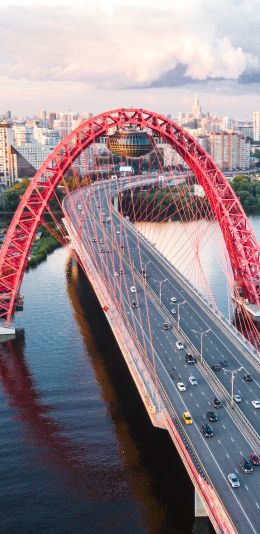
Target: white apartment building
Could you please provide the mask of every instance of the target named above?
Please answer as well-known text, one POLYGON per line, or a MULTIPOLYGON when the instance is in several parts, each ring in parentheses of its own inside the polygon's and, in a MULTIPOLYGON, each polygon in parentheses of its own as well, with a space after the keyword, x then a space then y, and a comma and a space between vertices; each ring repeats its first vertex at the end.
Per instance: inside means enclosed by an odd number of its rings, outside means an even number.
POLYGON ((77 127, 82 121, 82 120, 78 118, 78 114, 72 113, 62 113, 60 112, 57 117, 53 122, 53 128, 57 130, 58 130, 59 137, 62 139, 69 133, 77 127))
POLYGON ((29 126, 25 124, 14 123, 13 126, 14 138, 14 142, 16 146, 22 146, 26 144, 34 142, 33 141, 33 130, 32 126, 29 126))
POLYGON ((14 159, 11 150, 11 146, 14 141, 14 134, 11 123, 4 122, 0 122, 0 183, 6 185, 4 186, 9 186, 16 181, 17 177, 17 171, 14 159))
POLYGON ((256 141, 260 141, 260 111, 257 111, 253 112, 253 140, 256 141))
POLYGON ((34 169, 38 170, 45 161, 52 151, 54 149, 48 145, 41 145, 35 142, 35 143, 22 146, 14 146, 15 150, 26 160, 27 160, 34 169))
POLYGON ((243 137, 233 132, 222 132, 220 133, 212 133, 209 135, 210 145, 210 153, 212 158, 221 169, 226 170, 246 169, 250 167, 250 143, 243 137))

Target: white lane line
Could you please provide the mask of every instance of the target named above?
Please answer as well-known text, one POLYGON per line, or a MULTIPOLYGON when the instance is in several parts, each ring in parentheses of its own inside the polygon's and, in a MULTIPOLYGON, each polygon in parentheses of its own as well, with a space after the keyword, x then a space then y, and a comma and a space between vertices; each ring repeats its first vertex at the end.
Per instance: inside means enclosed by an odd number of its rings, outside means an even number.
POLYGON ((248 492, 248 488, 246 484, 245 487, 248 492))
POLYGON ((229 459, 230 457, 230 456, 227 452, 226 455, 229 459))
POLYGON ((256 501, 256 505, 258 509, 260 508, 258 503, 256 501))
POLYGON ((221 442, 218 438, 218 443, 221 444, 221 442))
POLYGON ((233 443, 234 441, 234 439, 232 437, 230 438, 233 443))

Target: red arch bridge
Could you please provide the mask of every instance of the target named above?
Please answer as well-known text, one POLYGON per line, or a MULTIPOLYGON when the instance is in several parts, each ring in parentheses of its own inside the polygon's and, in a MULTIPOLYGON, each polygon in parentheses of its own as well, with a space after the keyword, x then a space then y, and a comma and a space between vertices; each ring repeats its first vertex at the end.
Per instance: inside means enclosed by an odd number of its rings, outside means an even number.
POLYGON ((231 286, 233 301, 240 306, 244 324, 251 342, 258 334, 250 317, 259 315, 260 283, 259 247, 249 222, 239 201, 229 183, 203 148, 185 131, 171 120, 152 112, 140 109, 119 109, 97 115, 83 123, 59 144, 32 180, 21 200, 9 228, 0 253, 0 314, 7 327, 19 302, 19 291, 35 236, 41 224, 63 242, 68 242, 90 281, 102 306, 153 424, 168 431, 191 478, 204 513, 208 514, 217 532, 236 533, 258 533, 260 504, 259 492, 260 478, 256 468, 247 478, 239 466, 242 458, 253 452, 259 454, 259 420, 255 401, 259 400, 259 355, 257 350, 217 308, 201 267, 200 242, 212 228, 220 229, 222 240, 216 242, 224 251, 227 278, 231 286), (178 231, 185 229, 187 239, 182 236, 174 240, 167 237, 165 222, 173 219, 178 231), (162 148, 176 160, 166 167, 162 159, 162 148), (234 490, 228 477, 232 472, 240 481, 240 487, 234 490), (188 274, 200 273, 196 289, 188 274), (79 177, 79 165, 86 168, 84 179, 79 177), (50 215, 55 220, 55 231, 50 223, 50 215), (62 209, 63 219, 59 217, 57 206, 62 209), (168 257, 171 246, 174 259, 168 257))

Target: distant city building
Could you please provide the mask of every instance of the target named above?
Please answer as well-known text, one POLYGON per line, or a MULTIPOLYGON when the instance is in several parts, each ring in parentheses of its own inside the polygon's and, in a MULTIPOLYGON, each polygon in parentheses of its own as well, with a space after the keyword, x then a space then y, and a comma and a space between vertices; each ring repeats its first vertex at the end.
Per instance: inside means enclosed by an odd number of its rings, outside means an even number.
POLYGON ((211 133, 209 137, 210 141, 210 153, 213 159, 221 169, 226 170, 246 169, 250 167, 250 142, 243 137, 233 132, 222 132, 220 133, 211 133))
POLYGON ((0 183, 6 186, 9 186, 16 181, 17 177, 17 170, 16 166, 15 161, 12 155, 11 146, 14 141, 14 134, 11 123, 6 122, 2 121, 4 122, 0 122, 0 183))
POLYGON ((260 111, 255 111, 253 114, 253 140, 256 141, 260 141, 260 111))
POLYGON ((79 119, 79 117, 78 113, 59 113, 56 118, 53 122, 53 127, 58 130, 59 136, 61 139, 63 138, 69 133, 77 127, 83 121, 79 119))
POLYGON ((199 100, 197 96, 196 94, 192 108, 192 115, 195 119, 199 120, 201 117, 201 108, 199 100))
POLYGON ((13 123, 14 141, 15 145, 20 146, 33 142, 33 127, 31 126, 27 126, 24 122, 23 124, 15 123, 14 125, 13 123))

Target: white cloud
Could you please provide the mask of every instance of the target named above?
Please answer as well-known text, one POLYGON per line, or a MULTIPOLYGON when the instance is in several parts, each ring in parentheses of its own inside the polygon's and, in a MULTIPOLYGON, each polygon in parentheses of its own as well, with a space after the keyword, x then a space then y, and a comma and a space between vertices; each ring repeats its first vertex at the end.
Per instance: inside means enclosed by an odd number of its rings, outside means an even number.
POLYGON ((256 39, 249 47, 247 35, 245 47, 242 40, 247 32, 241 32, 244 24, 251 17, 260 19, 259 8, 257 11, 255 0, 235 2, 231 0, 220 0, 216 3, 210 0, 165 0, 160 3, 154 0, 107 0, 103 3, 92 0, 70 2, 66 0, 43 4, 36 0, 19 0, 15 6, 8 0, 2 0, 0 11, 0 26, 2 49, 0 53, 0 75, 4 75, 14 80, 62 81, 83 82, 89 86, 106 87, 119 87, 149 83, 180 63, 187 65, 187 75, 194 79, 204 80, 210 77, 237 78, 246 68, 257 70, 259 66, 258 58, 259 52, 255 47, 256 39))

